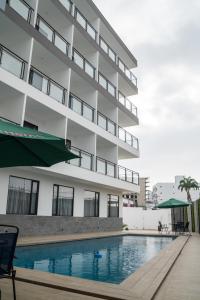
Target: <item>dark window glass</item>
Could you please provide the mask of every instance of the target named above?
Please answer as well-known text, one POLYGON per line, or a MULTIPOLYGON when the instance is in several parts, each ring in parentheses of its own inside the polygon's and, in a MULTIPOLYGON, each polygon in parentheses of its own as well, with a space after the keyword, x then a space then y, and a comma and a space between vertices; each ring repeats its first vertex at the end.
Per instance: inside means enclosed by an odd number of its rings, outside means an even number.
POLYGON ((85 191, 84 194, 84 216, 87 217, 98 217, 99 215, 99 193, 97 192, 89 191, 85 191))
POLYGON ((38 181, 10 176, 9 181, 8 191, 7 208, 7 214, 16 214, 29 215, 33 215, 37 214, 38 193, 39 189, 39 183, 38 181))
POLYGON ((108 217, 119 217, 119 196, 113 195, 108 195, 108 217))
POLYGON ((54 185, 53 190, 53 196, 52 215, 55 216, 73 216, 73 207, 74 193, 74 189, 70 187, 67 187, 59 185, 54 185))

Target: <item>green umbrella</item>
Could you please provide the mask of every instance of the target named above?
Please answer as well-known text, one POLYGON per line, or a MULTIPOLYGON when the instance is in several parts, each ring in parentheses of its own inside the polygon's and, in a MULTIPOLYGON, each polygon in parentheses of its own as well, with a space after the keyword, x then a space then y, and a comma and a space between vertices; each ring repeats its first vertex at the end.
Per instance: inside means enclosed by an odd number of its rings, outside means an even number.
POLYGON ((182 207, 189 206, 189 203, 184 201, 173 198, 170 199, 160 203, 158 206, 157 204, 157 208, 165 209, 166 208, 171 208, 182 207))
POLYGON ((79 157, 66 149, 65 140, 55 136, 41 132, 28 128, 23 127, 4 120, 0 119, 0 167, 27 166, 39 166, 48 167, 59 162, 66 161, 72 159, 79 157))

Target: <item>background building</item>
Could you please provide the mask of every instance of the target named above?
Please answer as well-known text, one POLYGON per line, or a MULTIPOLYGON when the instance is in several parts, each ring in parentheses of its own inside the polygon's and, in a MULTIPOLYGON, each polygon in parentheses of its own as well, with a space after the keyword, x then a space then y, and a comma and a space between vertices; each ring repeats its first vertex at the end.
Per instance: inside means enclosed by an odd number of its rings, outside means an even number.
POLYGON ((139 124, 137 109, 127 97, 137 94, 137 79, 130 70, 137 66, 137 61, 91 0, 29 0, 25 1, 21 0, 9 1, 0 0, 0 114, 1 118, 64 138, 71 144, 71 149, 82 158, 66 163, 61 163, 49 168, 13 168, 0 170, 0 183, 1 193, 0 218, 1 222, 14 223, 20 226, 21 234, 43 234, 50 233, 113 230, 121 228, 122 224, 122 193, 139 193, 138 173, 120 166, 117 161, 124 159, 139 157, 139 148, 138 139, 131 134, 127 128, 139 124))

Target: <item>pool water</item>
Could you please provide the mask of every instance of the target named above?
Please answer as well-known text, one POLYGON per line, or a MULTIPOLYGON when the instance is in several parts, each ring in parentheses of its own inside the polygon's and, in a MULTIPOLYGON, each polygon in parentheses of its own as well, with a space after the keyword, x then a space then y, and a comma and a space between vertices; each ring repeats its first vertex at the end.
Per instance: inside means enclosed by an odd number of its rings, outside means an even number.
POLYGON ((78 277, 92 280, 119 284, 131 274, 153 257, 162 249, 172 241, 172 237, 158 237, 136 236, 115 236, 117 237, 112 237, 60 243, 21 247, 17 247, 16 254, 15 266, 47 272, 70 276, 78 277), (99 250, 100 257, 96 255, 99 250))

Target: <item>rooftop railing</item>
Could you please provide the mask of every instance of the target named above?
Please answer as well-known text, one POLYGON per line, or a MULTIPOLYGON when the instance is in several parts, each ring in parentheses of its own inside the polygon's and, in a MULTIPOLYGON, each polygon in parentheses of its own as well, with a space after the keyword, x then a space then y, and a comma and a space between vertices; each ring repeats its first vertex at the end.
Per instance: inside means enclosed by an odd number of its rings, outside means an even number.
POLYGON ((84 16, 78 9, 79 8, 75 7, 75 12, 74 16, 76 20, 86 31, 92 38, 92 40, 93 38, 96 42, 97 32, 94 28, 84 16))
POLYGON ((119 102, 123 105, 136 116, 138 115, 137 112, 137 107, 128 99, 119 91, 118 92, 118 98, 119 102))
POLYGON ((91 106, 78 97, 71 93, 70 92, 69 103, 69 108, 73 110, 75 112, 92 122, 94 122, 94 115, 95 109, 91 106))
POLYGON ((73 2, 69 0, 59 0, 59 1, 71 15, 72 12, 72 8, 73 2))
POLYGON ((123 128, 119 126, 118 127, 118 135, 119 139, 120 139, 131 146, 132 147, 138 150, 139 148, 138 139, 132 135, 132 134, 128 132, 123 128))
POLYGON ((116 136, 116 130, 117 126, 115 122, 114 122, 104 115, 102 113, 98 112, 97 113, 97 122, 98 126, 99 126, 105 130, 109 132, 115 136, 116 136))
POLYGON ((25 71, 26 61, 17 55, 1 44, 0 45, 0 67, 11 73, 21 79, 24 79, 25 75, 25 71))
POLYGON ((98 81, 101 86, 109 92, 112 96, 116 98, 116 88, 103 74, 99 72, 98 75, 98 81))
POLYGON ((32 8, 26 1, 22 0, 7 0, 8 5, 14 10, 29 23, 31 22, 31 19, 32 13, 34 10, 32 8))
POLYGON ((29 84, 30 84, 47 95, 59 102, 63 104, 65 103, 66 95, 67 90, 59 84, 53 80, 37 69, 32 66, 31 67, 29 77, 29 84))
POLYGON ((70 45, 56 30, 52 27, 39 15, 37 16, 36 29, 42 34, 59 49, 65 54, 68 55, 69 51, 69 47, 70 45))
POLYGON ((81 158, 70 160, 72 161, 68 161, 69 164, 79 167, 105 175, 110 177, 117 178, 124 181, 138 185, 139 183, 139 175, 138 173, 109 161, 100 157, 96 156, 96 165, 94 165, 94 155, 86 151, 80 149, 76 147, 72 146, 71 148, 72 152, 79 156, 81 158))
POLYGON ((95 79, 95 73, 96 69, 95 68, 88 60, 84 58, 84 56, 78 52, 74 47, 73 50, 73 54, 72 58, 75 63, 82 69, 91 77, 95 79))

